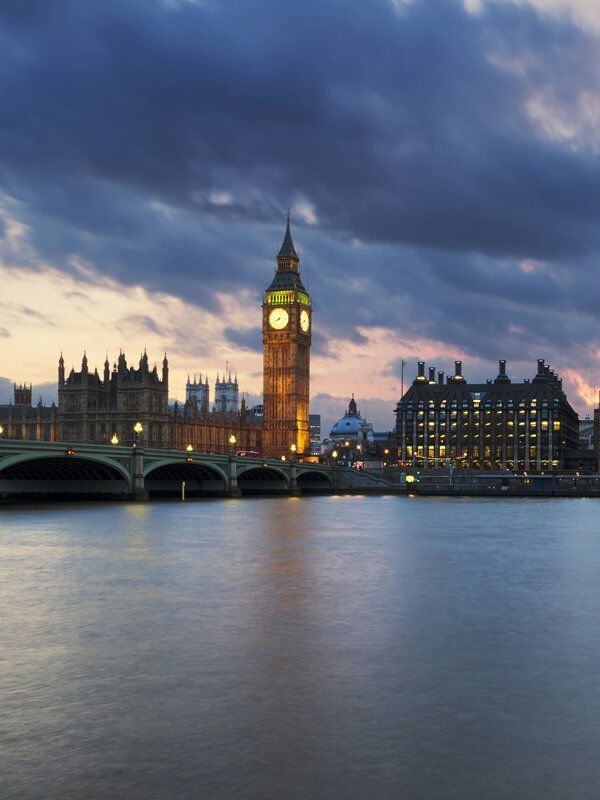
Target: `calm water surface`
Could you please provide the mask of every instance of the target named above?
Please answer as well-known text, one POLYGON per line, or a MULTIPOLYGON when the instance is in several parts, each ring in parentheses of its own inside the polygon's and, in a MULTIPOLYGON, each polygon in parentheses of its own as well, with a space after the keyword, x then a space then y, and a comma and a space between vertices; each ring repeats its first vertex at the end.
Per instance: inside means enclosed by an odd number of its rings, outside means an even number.
POLYGON ((600 500, 351 498, 279 498, 151 504, 87 505, 0 509, 0 797, 4 800, 141 800, 195 798, 214 800, 426 799, 599 798, 600 790, 600 500))

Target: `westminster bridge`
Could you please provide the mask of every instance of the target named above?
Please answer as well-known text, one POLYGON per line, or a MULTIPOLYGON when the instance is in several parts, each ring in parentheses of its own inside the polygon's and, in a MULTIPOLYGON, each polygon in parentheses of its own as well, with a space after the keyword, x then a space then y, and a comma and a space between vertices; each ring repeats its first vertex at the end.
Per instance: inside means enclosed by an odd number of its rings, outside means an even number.
POLYGON ((208 453, 153 449, 140 446, 124 446, 15 440, 0 440, 0 500, 36 497, 66 496, 75 497, 124 497, 144 500, 154 496, 210 496, 232 497, 259 494, 278 494, 329 493, 334 490, 334 471, 329 465, 208 453))

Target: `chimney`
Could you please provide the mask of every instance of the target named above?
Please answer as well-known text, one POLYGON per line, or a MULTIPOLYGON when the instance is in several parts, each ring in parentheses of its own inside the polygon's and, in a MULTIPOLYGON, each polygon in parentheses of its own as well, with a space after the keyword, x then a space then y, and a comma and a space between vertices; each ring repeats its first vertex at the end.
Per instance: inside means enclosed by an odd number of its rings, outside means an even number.
POLYGON ((502 359, 503 360, 499 360, 499 372, 494 382, 497 384, 500 383, 511 383, 510 379, 506 373, 506 360, 502 359))
MULTIPOLYGON (((443 385, 444 383, 444 373, 445 372, 442 371, 438 372, 438 381, 439 385, 443 385)), ((600 391, 599 393, 599 401, 600 399, 600 391)))
POLYGON ((418 371, 417 380, 420 381, 424 381, 425 379, 425 365, 423 361, 419 361, 418 364, 418 371))
POLYGON ((435 371, 436 373, 435 367, 430 367, 429 370, 429 383, 431 384, 435 384, 436 382, 435 371))
POLYGON ((538 359, 537 362, 537 374, 539 375, 543 375, 545 370, 544 369, 544 359, 538 359))
POLYGON ((457 360, 456 362, 455 360, 455 369, 454 380, 456 381, 460 381, 464 380, 463 376, 462 375, 462 361, 457 360))

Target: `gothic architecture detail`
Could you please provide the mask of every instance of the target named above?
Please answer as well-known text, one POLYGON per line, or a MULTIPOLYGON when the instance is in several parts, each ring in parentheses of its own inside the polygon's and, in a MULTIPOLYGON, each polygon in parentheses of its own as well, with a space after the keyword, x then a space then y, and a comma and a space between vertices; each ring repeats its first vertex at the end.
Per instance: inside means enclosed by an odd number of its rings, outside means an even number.
POLYGON ((309 425, 309 375, 312 317, 312 309, 310 297, 302 282, 299 271, 299 258, 293 243, 290 228, 290 219, 288 214, 285 236, 276 260, 276 273, 264 295, 262 328, 263 334, 263 451, 266 456, 273 457, 289 456, 293 446, 298 455, 308 455, 310 446, 309 425))
POLYGON ((235 447, 250 450, 260 450, 260 425, 255 422, 253 413, 247 411, 243 400, 241 410, 237 412, 237 381, 218 382, 216 386, 232 387, 230 406, 221 401, 221 410, 208 411, 208 381, 188 381, 186 388, 186 403, 168 406, 169 365, 165 353, 160 374, 156 365, 150 369, 147 353, 143 352, 137 368, 128 365, 124 352, 120 354, 118 360, 111 368, 107 357, 101 378, 97 370, 89 371, 87 358, 84 353, 79 373, 73 369, 65 376, 64 358, 60 357, 58 375, 59 412, 58 417, 58 440, 70 442, 107 443, 130 445, 135 441, 148 447, 174 449, 186 449, 189 445, 195 450, 222 453, 229 452, 232 448, 230 437, 235 436, 235 447), (136 437, 133 426, 139 421, 143 432, 136 437))

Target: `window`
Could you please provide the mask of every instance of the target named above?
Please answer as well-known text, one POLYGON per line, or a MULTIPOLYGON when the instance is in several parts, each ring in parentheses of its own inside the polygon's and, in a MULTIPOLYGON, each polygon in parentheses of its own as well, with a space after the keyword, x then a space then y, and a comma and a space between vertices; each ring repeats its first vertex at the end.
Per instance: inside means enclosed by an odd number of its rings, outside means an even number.
POLYGON ((558 431, 560 431, 561 427, 560 421, 557 420, 553 422, 553 430, 558 431))

